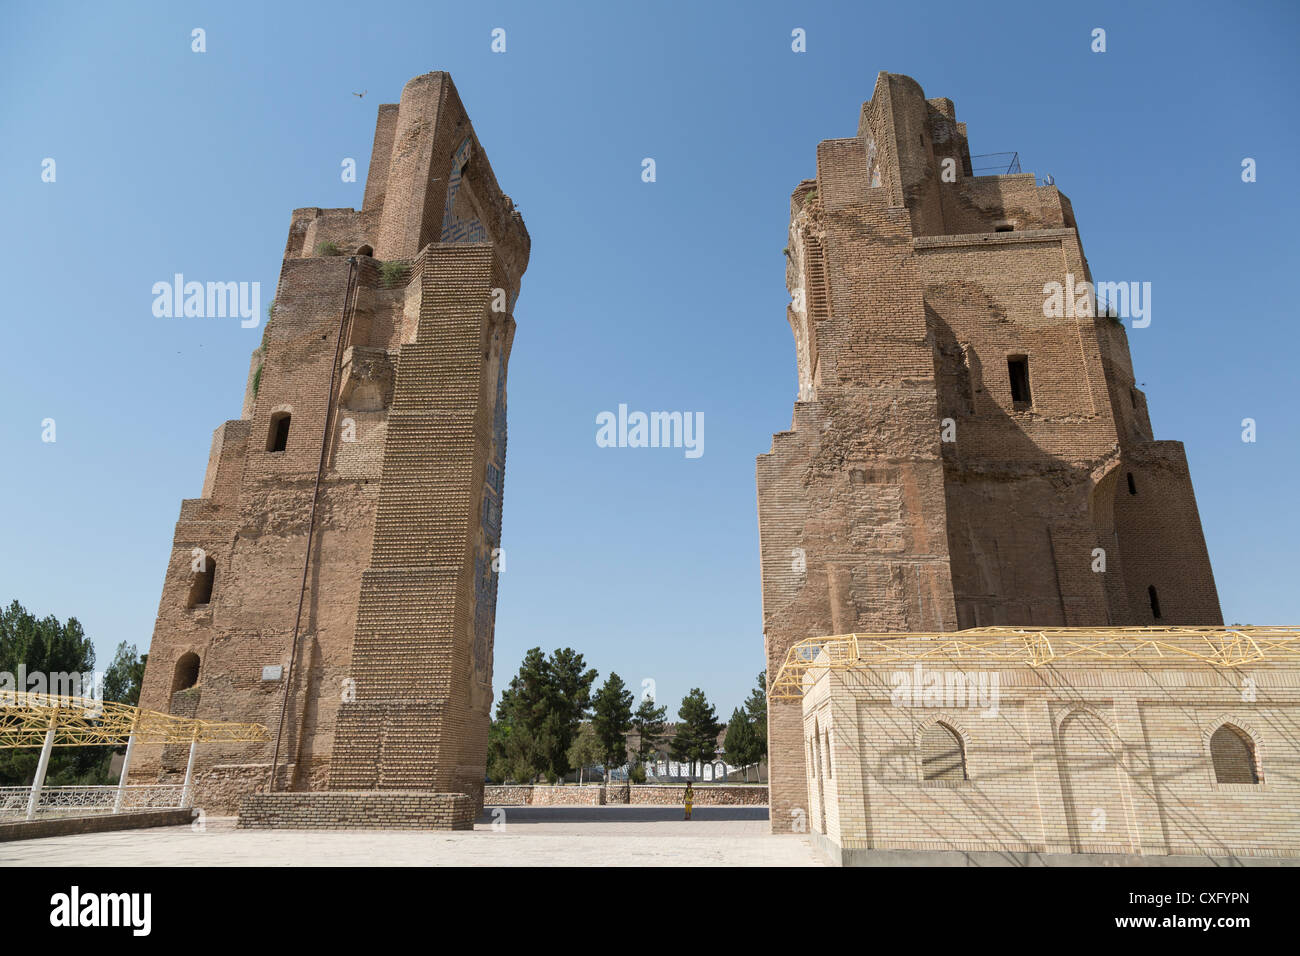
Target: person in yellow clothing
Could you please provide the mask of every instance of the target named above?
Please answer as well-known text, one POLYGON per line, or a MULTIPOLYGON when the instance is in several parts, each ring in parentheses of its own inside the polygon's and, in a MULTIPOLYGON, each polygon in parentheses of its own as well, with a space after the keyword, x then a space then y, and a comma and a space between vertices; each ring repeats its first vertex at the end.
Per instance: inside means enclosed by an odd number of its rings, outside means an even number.
POLYGON ((691 815, 693 803, 693 792, 692 783, 688 781, 685 788, 684 795, 684 800, 685 820, 688 821, 691 819, 691 815))

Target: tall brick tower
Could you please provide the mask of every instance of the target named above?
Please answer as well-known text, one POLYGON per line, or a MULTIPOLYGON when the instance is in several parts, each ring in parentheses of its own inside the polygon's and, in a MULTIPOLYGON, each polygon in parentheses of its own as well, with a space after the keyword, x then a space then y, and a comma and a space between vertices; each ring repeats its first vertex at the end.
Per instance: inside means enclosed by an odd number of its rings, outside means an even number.
MULTIPOLYGON (((229 812, 244 794, 265 788, 274 765, 276 791, 424 791, 468 794, 481 807, 491 697, 492 652, 506 439, 506 374, 515 326, 512 312, 529 256, 530 238, 511 200, 501 192, 449 75, 432 72, 409 81, 398 105, 380 106, 362 209, 295 209, 271 318, 251 364, 242 417, 217 428, 201 498, 182 502, 142 692, 142 707, 189 715, 264 723, 277 741, 202 751, 196 805, 229 812)), ((141 747, 131 775, 145 780, 183 771, 185 752, 141 747)))
MULTIPOLYGON (((1145 397, 1135 384, 1124 325, 1113 319, 1082 315, 1045 316, 1045 284, 1092 281, 1070 203, 1053 185, 1038 186, 1032 174, 974 176, 965 132, 949 99, 926 99, 918 83, 903 75, 881 73, 853 137, 819 144, 816 180, 801 182, 792 197, 787 266, 799 390, 790 431, 779 433, 756 466, 767 674, 775 675, 793 642, 810 637, 853 632, 931 632, 992 625, 1085 626, 1219 624, 1223 622, 1182 444, 1153 439, 1145 397)), ((787 831, 808 805, 799 703, 773 702, 769 712, 772 828, 787 831)))

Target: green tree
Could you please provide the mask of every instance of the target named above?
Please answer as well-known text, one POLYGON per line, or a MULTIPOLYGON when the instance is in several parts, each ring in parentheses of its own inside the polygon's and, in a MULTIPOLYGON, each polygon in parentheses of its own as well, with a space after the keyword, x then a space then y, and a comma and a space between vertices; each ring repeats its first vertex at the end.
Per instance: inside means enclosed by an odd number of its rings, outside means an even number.
POLYGON ((631 718, 631 726, 638 736, 637 759, 641 765, 647 764, 656 753, 656 744, 664 732, 667 709, 666 706, 656 707, 652 697, 645 696, 631 718))
POLYGON ((502 693, 496 709, 495 733, 489 732, 489 765, 506 780, 511 779, 523 782, 533 782, 544 770, 543 742, 539 739, 542 719, 546 710, 547 684, 547 663, 541 648, 532 648, 526 654, 518 673, 502 693))
POLYGON ((620 767, 627 761, 627 734, 632 722, 634 697, 617 673, 611 673, 592 699, 592 713, 591 726, 603 749, 600 763, 610 769, 620 767))
POLYGON ((714 708, 708 701, 702 690, 694 687, 683 699, 679 711, 679 724, 671 745, 672 754, 675 759, 687 761, 693 765, 697 762, 711 761, 717 753, 717 738, 720 728, 714 708))
POLYGON ((767 692, 766 669, 757 676, 757 685, 745 702, 745 709, 754 734, 756 746, 753 758, 755 762, 766 759, 768 751, 767 734, 768 730, 767 713, 767 692))
MULTIPOLYGON (((93 644, 75 617, 61 623, 52 615, 38 620, 15 600, 0 612, 0 671, 6 675, 1 687, 19 692, 39 690, 49 693, 74 693, 90 696, 90 688, 75 688, 64 685, 60 676, 93 674, 95 659, 93 644), (42 683, 17 686, 20 673, 29 678, 40 674, 42 683)), ((47 785, 110 783, 107 767, 112 753, 110 747, 57 747, 52 753, 46 776, 47 785)), ((28 785, 33 781, 40 754, 40 747, 0 751, 0 785, 28 785)))
POLYGON ((139 655, 137 647, 123 642, 118 647, 114 657, 104 675, 103 699, 107 701, 137 706, 148 655, 139 655))
POLYGON ((553 652, 548 662, 550 681, 549 715, 545 722, 548 764, 546 772, 549 780, 561 778, 572 768, 567 755, 590 705, 591 687, 598 675, 596 669, 586 669, 583 655, 569 648, 563 648, 553 652))
POLYGON ((724 747, 727 763, 733 766, 744 768, 747 782, 748 778, 748 765, 758 760, 757 741, 754 728, 744 710, 736 707, 728 724, 724 741, 724 747))
POLYGON ((590 704, 590 688, 597 675, 595 670, 586 669, 582 655, 568 648, 557 650, 548 659, 538 647, 527 651, 519 672, 500 696, 496 713, 497 730, 489 735, 489 764, 493 772, 514 780, 534 782, 540 775, 553 782, 569 772, 568 752, 590 704))
POLYGON ((583 771, 585 767, 603 763, 606 753, 604 745, 598 733, 591 723, 585 723, 581 727, 567 754, 567 759, 570 765, 579 770, 579 783, 583 783, 583 771))
POLYGON ((494 783, 504 783, 518 778, 514 766, 507 754, 512 726, 507 721, 500 719, 493 719, 489 726, 487 769, 487 778, 494 783))

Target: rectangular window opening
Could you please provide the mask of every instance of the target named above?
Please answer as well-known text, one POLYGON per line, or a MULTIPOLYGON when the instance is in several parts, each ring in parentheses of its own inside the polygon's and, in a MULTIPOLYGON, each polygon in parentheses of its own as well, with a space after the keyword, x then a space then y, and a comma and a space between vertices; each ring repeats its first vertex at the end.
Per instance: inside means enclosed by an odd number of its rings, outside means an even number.
POLYGON ((1032 402, 1031 395, 1027 356, 1008 356, 1008 367, 1013 403, 1028 405, 1032 402))
POLYGON ((268 437, 267 452, 283 452, 286 448, 291 422, 291 415, 286 412, 279 412, 272 416, 268 437))

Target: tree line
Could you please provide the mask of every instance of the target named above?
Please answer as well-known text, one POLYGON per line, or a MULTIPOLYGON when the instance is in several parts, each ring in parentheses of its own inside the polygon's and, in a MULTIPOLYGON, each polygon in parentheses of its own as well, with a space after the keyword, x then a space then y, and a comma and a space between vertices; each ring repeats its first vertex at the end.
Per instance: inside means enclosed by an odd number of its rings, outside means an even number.
MULTIPOLYGON (((667 709, 647 695, 638 703, 620 676, 613 672, 593 691, 599 672, 587 667, 583 655, 570 648, 557 649, 548 656, 539 647, 528 650, 518 672, 502 692, 489 731, 488 776, 493 782, 554 783, 575 770, 598 765, 608 771, 628 765, 631 780, 644 783, 647 764, 656 758, 667 733, 667 709), (636 736, 636 745, 630 752, 628 736, 636 736)), ((759 762, 767 754, 766 675, 764 670, 743 706, 736 708, 725 726, 718 721, 715 709, 701 689, 694 688, 681 700, 675 732, 666 740, 673 759, 693 764, 713 762, 718 754, 718 735, 726 727, 723 748, 728 765, 744 767, 759 762)))
MULTIPOLYGON (((61 693, 51 682, 56 674, 83 674, 96 672, 94 645, 75 616, 62 623, 53 614, 39 620, 15 600, 0 613, 0 687, 22 692, 39 688, 17 686, 18 675, 44 675, 39 691, 61 693)), ((109 746, 53 747, 46 777, 47 785, 89 785, 115 783, 108 769, 115 747, 109 746)), ((136 647, 122 642, 103 675, 103 700, 137 705, 147 655, 139 655, 136 647)), ((23 786, 32 784, 40 755, 39 748, 0 749, 0 786, 23 786)), ((86 688, 81 695, 88 696, 90 691, 86 688)))

